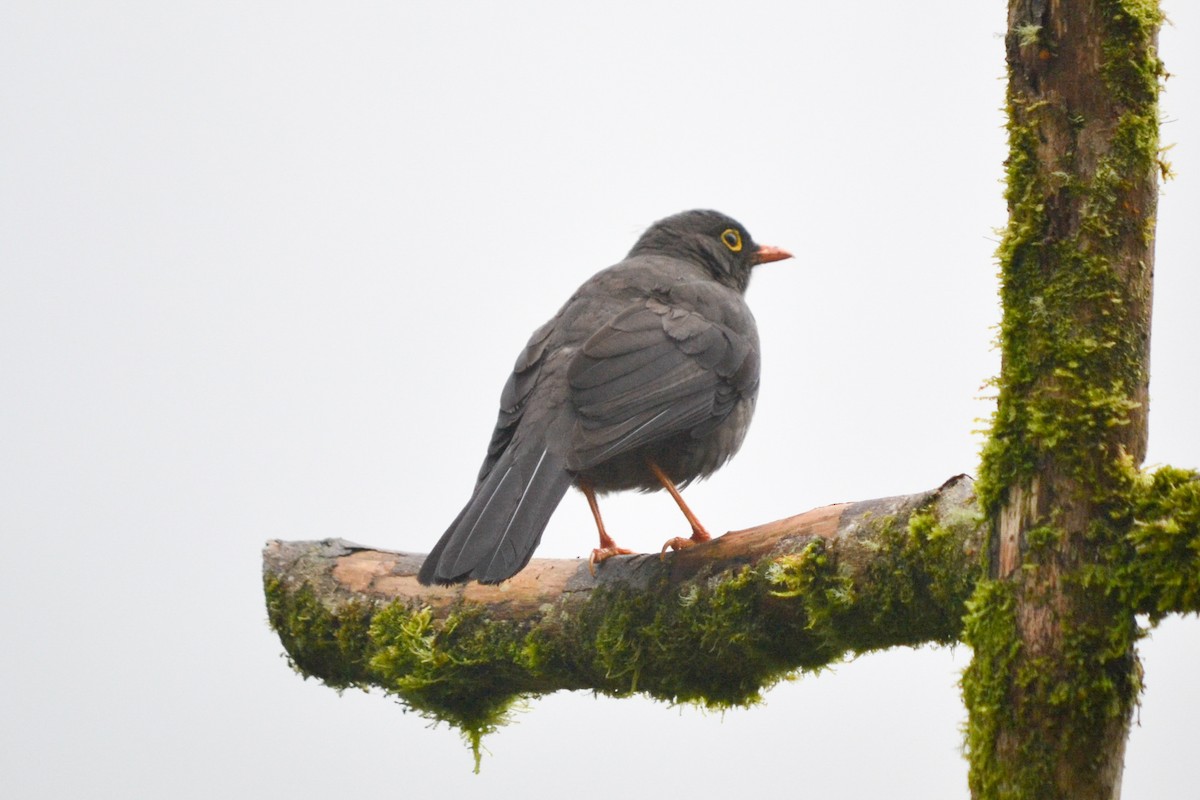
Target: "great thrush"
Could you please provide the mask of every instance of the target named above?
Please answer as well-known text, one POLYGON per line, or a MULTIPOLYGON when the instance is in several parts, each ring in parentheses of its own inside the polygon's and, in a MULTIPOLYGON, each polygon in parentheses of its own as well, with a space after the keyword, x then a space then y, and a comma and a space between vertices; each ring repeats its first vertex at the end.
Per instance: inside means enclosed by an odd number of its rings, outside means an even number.
POLYGON ((668 489, 691 524, 692 537, 671 539, 664 547, 682 547, 711 537, 679 496, 678 489, 717 470, 740 448, 752 415, 759 382, 760 355, 755 322, 743 296, 755 265, 791 257, 785 250, 756 244, 742 224, 712 210, 693 210, 662 219, 646 230, 623 261, 594 275, 577 290, 556 315, 534 333, 518 358, 501 396, 499 416, 472 496, 429 554, 419 573, 420 583, 501 582, 527 565, 551 516, 569 486, 575 485, 585 494, 599 529, 600 545, 591 555, 591 564, 625 551, 605 533, 595 494, 628 489, 668 489))

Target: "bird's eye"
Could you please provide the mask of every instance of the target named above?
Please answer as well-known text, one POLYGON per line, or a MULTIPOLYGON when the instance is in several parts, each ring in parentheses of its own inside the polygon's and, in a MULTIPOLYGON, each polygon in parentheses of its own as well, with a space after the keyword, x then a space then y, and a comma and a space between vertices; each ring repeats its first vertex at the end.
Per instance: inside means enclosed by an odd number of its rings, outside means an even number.
POLYGON ((740 252, 743 246, 742 240, 740 232, 735 229, 730 228, 725 230, 721 235, 721 241, 733 252, 740 252))

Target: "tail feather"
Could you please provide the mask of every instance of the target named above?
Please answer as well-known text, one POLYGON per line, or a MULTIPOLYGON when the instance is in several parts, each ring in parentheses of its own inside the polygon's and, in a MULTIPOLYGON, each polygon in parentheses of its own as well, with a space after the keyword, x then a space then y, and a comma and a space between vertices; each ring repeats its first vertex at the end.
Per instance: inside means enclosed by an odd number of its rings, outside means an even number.
POLYGON ((551 516, 571 483, 570 476, 561 460, 544 449, 517 454, 511 447, 500 458, 425 560, 417 578, 424 584, 446 584, 463 582, 472 578, 484 583, 498 583, 517 573, 528 563, 551 516))

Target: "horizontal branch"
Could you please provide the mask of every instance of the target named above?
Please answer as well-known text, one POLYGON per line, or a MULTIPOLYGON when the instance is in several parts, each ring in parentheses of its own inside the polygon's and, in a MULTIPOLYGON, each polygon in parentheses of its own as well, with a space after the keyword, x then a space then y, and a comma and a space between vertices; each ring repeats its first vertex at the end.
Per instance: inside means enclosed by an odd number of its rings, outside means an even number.
POLYGON ((337 687, 378 685, 418 711, 461 727, 474 741, 497 724, 514 699, 566 689, 587 689, 615 696, 639 692, 670 701, 692 701, 715 707, 754 702, 762 689, 797 670, 820 668, 853 652, 958 639, 966 601, 978 577, 984 530, 969 477, 957 476, 938 489, 914 495, 830 506, 725 536, 676 553, 612 558, 590 575, 585 561, 536 559, 513 579, 498 586, 425 587, 415 577, 424 556, 366 548, 339 539, 310 542, 269 541, 264 551, 264 576, 270 620, 297 671, 337 687))

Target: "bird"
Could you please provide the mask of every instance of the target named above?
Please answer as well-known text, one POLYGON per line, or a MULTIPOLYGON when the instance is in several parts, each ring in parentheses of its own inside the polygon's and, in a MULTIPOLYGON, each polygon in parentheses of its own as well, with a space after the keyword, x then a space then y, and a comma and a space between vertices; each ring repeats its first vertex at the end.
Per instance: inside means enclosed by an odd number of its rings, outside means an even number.
POLYGON ((760 353, 756 322, 744 298, 754 266, 793 257, 781 248, 756 244, 744 226, 716 210, 690 210, 664 218, 647 227, 624 259, 585 281, 550 320, 535 331, 519 355, 501 395, 497 421, 470 498, 425 559, 417 575, 421 584, 501 583, 527 566, 555 509, 572 485, 584 493, 598 528, 600 544, 589 556, 589 568, 630 550, 618 546, 604 527, 596 495, 623 490, 669 491, 688 521, 692 535, 670 539, 661 550, 680 549, 712 538, 680 496, 680 489, 720 468, 739 449, 751 420, 759 385, 760 353))

